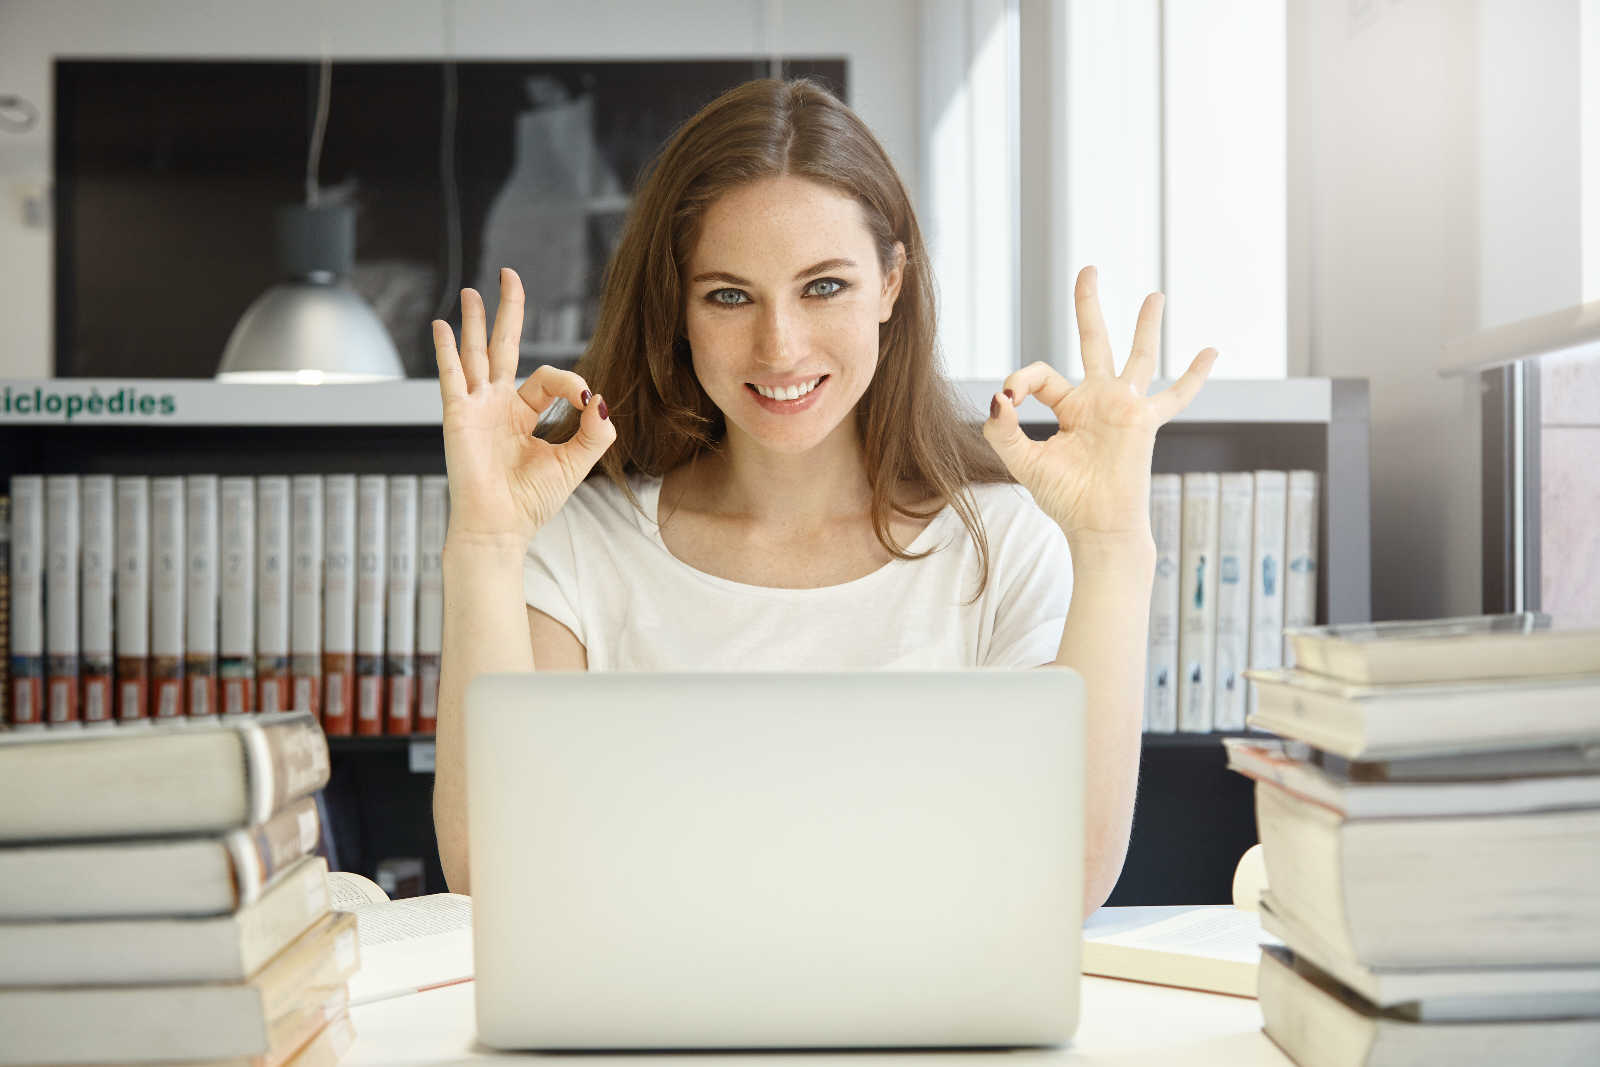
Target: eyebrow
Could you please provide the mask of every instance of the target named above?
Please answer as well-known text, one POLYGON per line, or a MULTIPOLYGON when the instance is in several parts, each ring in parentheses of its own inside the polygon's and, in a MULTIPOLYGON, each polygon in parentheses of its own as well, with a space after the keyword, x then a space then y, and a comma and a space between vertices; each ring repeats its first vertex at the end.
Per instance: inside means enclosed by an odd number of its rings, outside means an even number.
MULTIPOLYGON (((851 259, 836 258, 819 262, 797 273, 793 280, 798 281, 821 272, 846 268, 853 268, 858 265, 851 259)), ((752 285, 749 281, 727 272, 716 271, 697 274, 691 280, 692 284, 708 281, 721 281, 737 285, 752 285)))

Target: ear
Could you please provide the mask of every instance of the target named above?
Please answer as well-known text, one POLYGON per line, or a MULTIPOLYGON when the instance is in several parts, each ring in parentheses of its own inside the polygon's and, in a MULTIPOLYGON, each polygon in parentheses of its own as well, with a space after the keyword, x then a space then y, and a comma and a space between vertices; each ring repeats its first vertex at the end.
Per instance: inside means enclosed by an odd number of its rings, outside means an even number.
POLYGON ((891 266, 884 279, 883 291, 880 300, 879 318, 880 324, 888 321, 891 316, 903 283, 906 255, 903 243, 897 241, 893 250, 891 266))

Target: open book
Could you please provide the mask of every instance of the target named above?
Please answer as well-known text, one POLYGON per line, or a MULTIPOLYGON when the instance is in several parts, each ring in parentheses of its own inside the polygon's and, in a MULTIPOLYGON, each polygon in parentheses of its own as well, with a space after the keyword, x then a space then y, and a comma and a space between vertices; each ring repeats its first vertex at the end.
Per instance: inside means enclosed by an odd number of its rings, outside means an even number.
POLYGON ((1123 919, 1114 908, 1096 915, 1084 929, 1083 973, 1254 998, 1262 943, 1277 943, 1277 938, 1264 932, 1257 912, 1228 906, 1199 906, 1191 908, 1151 908, 1125 909, 1137 915, 1132 921, 1123 919))
POLYGON ((442 893, 391 901, 382 888, 368 878, 349 872, 329 872, 328 885, 333 908, 356 915, 360 948, 360 969, 349 979, 349 1003, 353 1006, 470 980, 473 976, 472 905, 469 895, 442 893))

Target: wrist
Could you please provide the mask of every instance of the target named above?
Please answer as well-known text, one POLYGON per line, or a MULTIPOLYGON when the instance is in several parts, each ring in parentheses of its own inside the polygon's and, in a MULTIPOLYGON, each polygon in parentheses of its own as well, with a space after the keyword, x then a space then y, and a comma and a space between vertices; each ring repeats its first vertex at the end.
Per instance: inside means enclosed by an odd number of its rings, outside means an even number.
POLYGON ((1153 577, 1157 553, 1153 537, 1148 531, 1125 534, 1106 534, 1079 531, 1066 534, 1075 573, 1111 573, 1143 578, 1153 577))
POLYGON ((517 534, 482 534, 454 531, 448 531, 442 554, 442 563, 447 566, 464 563, 513 563, 519 565, 526 552, 530 538, 517 534))

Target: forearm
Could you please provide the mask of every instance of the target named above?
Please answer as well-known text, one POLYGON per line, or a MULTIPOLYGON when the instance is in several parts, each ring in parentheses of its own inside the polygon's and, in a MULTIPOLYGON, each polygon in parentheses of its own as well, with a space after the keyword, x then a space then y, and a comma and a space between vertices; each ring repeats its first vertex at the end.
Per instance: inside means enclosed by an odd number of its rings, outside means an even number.
POLYGON ((1085 784, 1085 917, 1102 905, 1116 884, 1126 855, 1132 822, 1140 756, 1147 645, 1148 611, 1154 572, 1155 549, 1152 542, 1109 546, 1073 544, 1074 575, 1073 590, 1056 664, 1075 668, 1084 678, 1086 690, 1085 784))
POLYGON ((436 836, 446 883, 452 892, 470 893, 468 859, 463 707, 467 684, 481 673, 533 671, 534 665, 523 593, 522 563, 525 546, 508 541, 497 543, 446 541, 442 563, 444 610, 437 718, 435 787, 433 805, 436 836))

